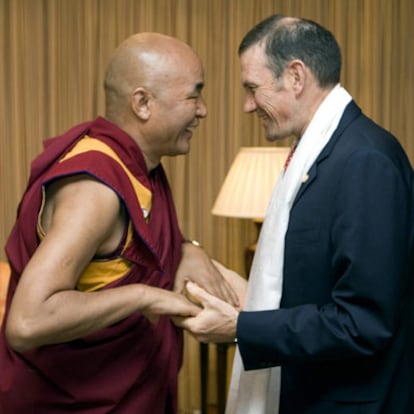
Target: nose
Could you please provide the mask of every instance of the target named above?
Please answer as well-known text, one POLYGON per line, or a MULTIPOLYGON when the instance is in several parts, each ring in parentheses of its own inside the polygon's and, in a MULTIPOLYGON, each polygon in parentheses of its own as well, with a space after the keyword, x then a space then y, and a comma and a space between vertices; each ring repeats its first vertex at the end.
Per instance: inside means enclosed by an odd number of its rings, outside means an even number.
POLYGON ((198 100, 197 109, 197 113, 196 111, 197 116, 201 118, 205 118, 207 115, 207 107, 203 98, 201 96, 198 100))
POLYGON ((256 110, 257 109, 257 105, 254 99, 250 94, 246 94, 244 98, 243 109, 244 112, 249 113, 250 113, 256 110))

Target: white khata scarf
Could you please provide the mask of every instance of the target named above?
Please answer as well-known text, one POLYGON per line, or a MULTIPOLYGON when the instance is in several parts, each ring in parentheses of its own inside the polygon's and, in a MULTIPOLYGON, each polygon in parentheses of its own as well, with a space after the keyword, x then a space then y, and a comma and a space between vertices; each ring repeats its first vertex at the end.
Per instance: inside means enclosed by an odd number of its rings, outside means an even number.
MULTIPOLYGON (((284 254, 284 242, 289 220, 290 209, 301 184, 306 180, 308 171, 334 132, 347 105, 352 99, 348 92, 338 84, 326 97, 316 112, 298 144, 287 170, 281 173, 272 195, 260 235, 249 278, 248 288, 244 310, 266 310, 279 308, 282 294, 282 285, 284 254)), ((237 348, 233 364, 233 370, 226 410, 226 414, 277 414, 279 410, 280 376, 280 367, 248 371, 244 370, 239 352, 237 348)))

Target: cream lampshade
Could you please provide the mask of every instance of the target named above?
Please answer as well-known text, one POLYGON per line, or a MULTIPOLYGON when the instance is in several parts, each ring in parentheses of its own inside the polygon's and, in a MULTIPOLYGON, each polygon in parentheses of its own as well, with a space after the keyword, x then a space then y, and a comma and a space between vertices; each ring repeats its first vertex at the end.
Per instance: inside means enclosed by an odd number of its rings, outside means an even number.
POLYGON ((271 194, 275 185, 277 178, 281 171, 287 158, 290 148, 288 147, 242 147, 233 162, 221 188, 212 209, 212 214, 227 217, 250 218, 259 221, 263 220, 269 203, 271 194))

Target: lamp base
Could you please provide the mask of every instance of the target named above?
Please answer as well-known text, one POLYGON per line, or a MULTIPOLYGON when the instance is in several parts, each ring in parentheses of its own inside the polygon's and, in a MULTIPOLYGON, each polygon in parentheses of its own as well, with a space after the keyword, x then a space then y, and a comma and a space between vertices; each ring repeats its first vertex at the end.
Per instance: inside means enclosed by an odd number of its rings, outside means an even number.
POLYGON ((256 249, 257 245, 258 237, 260 233, 261 227, 263 223, 263 221, 259 220, 254 220, 254 223, 256 227, 256 241, 251 244, 245 248, 245 267, 246 277, 248 278, 256 249))

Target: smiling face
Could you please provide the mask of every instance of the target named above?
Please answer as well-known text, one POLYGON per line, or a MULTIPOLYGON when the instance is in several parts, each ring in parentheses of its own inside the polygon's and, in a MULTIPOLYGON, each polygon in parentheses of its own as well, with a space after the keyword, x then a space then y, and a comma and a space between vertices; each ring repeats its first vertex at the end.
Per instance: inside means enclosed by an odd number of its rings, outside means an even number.
POLYGON ((130 135, 138 144, 143 154, 149 170, 156 167, 163 156, 173 156, 188 153, 193 130, 199 125, 200 119, 207 115, 207 109, 201 94, 204 84, 204 71, 200 59, 189 45, 177 39, 158 33, 138 33, 125 40, 115 51, 108 65, 105 77, 106 105, 106 117, 130 135))
POLYGON ((190 147, 190 142, 194 129, 199 125, 200 119, 207 115, 207 109, 202 96, 202 90, 204 83, 204 77, 203 68, 199 59, 192 51, 187 50, 174 56, 166 56, 166 62, 160 62, 165 69, 161 75, 157 76, 158 82, 154 82, 155 86, 152 90, 151 111, 151 151, 160 157, 166 155, 171 156, 189 153, 190 147))
POLYGON ((243 107, 244 111, 249 113, 256 112, 261 120, 266 134, 266 138, 271 141, 293 135, 298 135, 297 120, 297 105, 296 96, 292 86, 292 81, 291 74, 286 69, 280 78, 276 78, 269 68, 267 62, 263 44, 258 42, 246 50, 240 55, 241 75, 241 79, 245 92, 244 105, 243 107))

